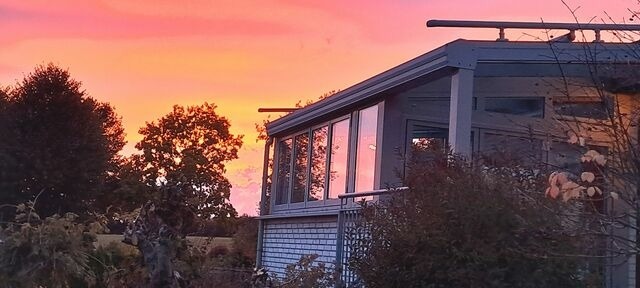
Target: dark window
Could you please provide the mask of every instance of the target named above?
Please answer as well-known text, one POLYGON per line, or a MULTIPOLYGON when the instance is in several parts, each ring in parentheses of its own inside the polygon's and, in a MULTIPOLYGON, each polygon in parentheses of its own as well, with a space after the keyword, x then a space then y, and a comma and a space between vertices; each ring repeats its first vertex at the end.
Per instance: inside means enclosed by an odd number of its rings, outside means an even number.
POLYGON ((521 137, 495 134, 491 133, 485 133, 481 143, 482 148, 481 153, 483 159, 495 165, 510 165, 515 164, 527 166, 534 166, 541 163, 542 149, 542 140, 529 137, 521 137))
POLYGON ((321 200, 324 198, 325 190, 326 171, 328 127, 325 126, 320 128, 313 130, 312 134, 311 169, 310 177, 311 175, 308 199, 310 201, 321 200))
POLYGON ((485 111, 499 113, 530 117, 541 118, 544 116, 544 97, 516 98, 490 97, 487 97, 485 103, 485 111))
POLYGON ((292 143, 292 139, 287 139, 280 142, 278 146, 278 164, 276 188, 276 198, 275 200, 276 204, 286 204, 287 202, 291 176, 291 165, 292 143))
POLYGON ((413 129, 411 140, 414 148, 431 149, 447 149, 448 129, 435 127, 423 126, 415 125, 413 129))
POLYGON ((294 155, 293 178, 293 184, 291 196, 291 203, 303 202, 306 192, 307 184, 308 162, 308 156, 309 134, 302 134, 295 137, 294 155))
POLYGON ((575 101, 554 101, 554 110, 557 114, 567 116, 588 118, 604 120, 609 118, 609 113, 608 108, 604 101, 575 101))

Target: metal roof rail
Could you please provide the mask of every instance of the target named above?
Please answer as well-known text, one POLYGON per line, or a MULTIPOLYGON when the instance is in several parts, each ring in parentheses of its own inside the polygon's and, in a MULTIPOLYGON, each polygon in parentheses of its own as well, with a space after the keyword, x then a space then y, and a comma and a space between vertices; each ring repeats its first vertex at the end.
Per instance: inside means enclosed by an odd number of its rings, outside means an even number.
POLYGON ((258 108, 258 112, 261 113, 272 113, 270 112, 277 113, 287 113, 296 111, 300 109, 301 108, 258 108))
POLYGON ((557 30, 567 30, 570 32, 564 36, 569 41, 575 40, 575 30, 594 31, 595 35, 595 42, 602 42, 600 34, 601 31, 640 31, 640 25, 634 24, 606 24, 584 23, 566 23, 544 22, 520 22, 498 21, 479 21, 457 20, 434 20, 427 20, 426 27, 454 27, 477 28, 494 28, 499 30, 499 38, 495 41, 509 41, 505 38, 504 29, 534 29, 557 30))

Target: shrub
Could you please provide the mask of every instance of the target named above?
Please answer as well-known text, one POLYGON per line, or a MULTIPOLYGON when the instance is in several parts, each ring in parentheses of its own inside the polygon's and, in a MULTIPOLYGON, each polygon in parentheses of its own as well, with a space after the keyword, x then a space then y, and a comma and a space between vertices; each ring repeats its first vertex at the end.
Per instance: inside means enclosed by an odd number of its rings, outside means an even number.
POLYGON ((325 288, 335 287, 339 275, 338 274, 335 269, 331 269, 321 262, 314 262, 319 257, 316 253, 311 255, 303 255, 297 263, 288 265, 283 279, 278 279, 274 275, 273 287, 288 288, 304 287, 325 288))
POLYGON ((84 225, 76 222, 77 215, 69 213, 62 216, 54 215, 41 220, 39 216, 33 210, 33 202, 16 206, 15 221, 0 229, 0 282, 7 287, 69 287, 74 283, 95 283, 95 276, 90 266, 90 255, 92 250, 96 232, 101 229, 99 224, 84 225))
POLYGON ((406 183, 410 190, 375 204, 364 203, 362 219, 351 233, 366 231, 367 237, 350 236, 357 240, 348 263, 369 287, 582 287, 586 271, 579 259, 562 256, 580 253, 579 239, 560 232, 563 221, 555 212, 555 208, 541 205, 544 178, 526 169, 504 167, 490 168, 473 166, 468 162, 447 154, 433 151, 414 151, 414 158, 410 161, 406 183))

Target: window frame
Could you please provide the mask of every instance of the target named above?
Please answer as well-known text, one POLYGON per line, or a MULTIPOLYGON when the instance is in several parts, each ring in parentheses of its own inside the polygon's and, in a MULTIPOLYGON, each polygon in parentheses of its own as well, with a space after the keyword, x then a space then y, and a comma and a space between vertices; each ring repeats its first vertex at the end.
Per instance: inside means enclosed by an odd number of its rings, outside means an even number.
MULTIPOLYGON (((347 150, 344 192, 339 194, 355 193, 355 170, 357 149, 359 117, 361 111, 377 105, 376 130, 376 147, 377 147, 374 171, 374 178, 378 179, 380 171, 379 160, 381 153, 381 141, 383 134, 382 128, 384 108, 384 101, 369 105, 361 106, 349 113, 279 137, 274 137, 275 141, 274 156, 273 179, 278 179, 278 166, 280 163, 278 158, 280 151, 282 142, 290 138, 292 142, 290 163, 291 169, 291 178, 286 197, 288 203, 276 204, 276 193, 282 193, 277 188, 277 181, 272 181, 271 186, 272 195, 270 203, 273 212, 292 210, 299 210, 309 208, 318 208, 336 206, 340 205, 340 198, 329 198, 329 192, 330 177, 328 176, 331 164, 331 148, 333 144, 333 124, 348 120, 347 150), (313 131, 327 126, 327 146, 325 158, 325 167, 324 192, 322 200, 309 201, 311 174, 312 148, 313 131), (303 134, 307 134, 309 140, 307 150, 306 190, 305 193, 304 201, 296 203, 291 203, 291 199, 293 191, 293 180, 295 155, 295 137, 303 134)), ((379 185, 374 180, 373 186, 375 191, 379 185)))
MULTIPOLYGON (((306 133, 311 140, 314 132, 313 131, 327 126, 328 133, 327 138, 327 148, 325 160, 325 174, 324 185, 325 189, 322 200, 308 201, 309 185, 311 178, 311 165, 308 166, 307 171, 306 188, 304 201, 295 203, 291 203, 291 199, 293 190, 293 180, 290 181, 286 198, 288 202, 281 204, 276 204, 275 199, 275 194, 272 201, 271 206, 274 212, 277 211, 299 209, 332 205, 339 205, 339 198, 328 199, 328 193, 329 177, 326 177, 330 167, 330 148, 332 144, 332 140, 333 130, 331 126, 336 123, 346 120, 350 120, 349 125, 348 138, 349 144, 347 148, 347 159, 349 159, 351 152, 351 140, 353 133, 351 130, 351 124, 353 121, 353 114, 347 114, 312 126, 281 137, 277 137, 275 143, 277 143, 275 150, 276 159, 274 159, 274 165, 280 164, 278 157, 281 148, 280 143, 288 139, 292 139, 292 155, 290 161, 292 176, 294 171, 293 163, 294 159, 293 155, 295 150, 295 137, 306 133)), ((308 141, 307 154, 307 161, 310 165, 311 158, 312 141, 308 141)), ((272 186, 273 193, 278 193, 277 188, 277 181, 273 181, 272 186)), ((349 172, 349 161, 347 161, 347 167, 346 176, 347 180, 345 186, 348 186, 349 172)), ((278 179, 277 171, 279 167, 274 167, 274 179, 278 179)))

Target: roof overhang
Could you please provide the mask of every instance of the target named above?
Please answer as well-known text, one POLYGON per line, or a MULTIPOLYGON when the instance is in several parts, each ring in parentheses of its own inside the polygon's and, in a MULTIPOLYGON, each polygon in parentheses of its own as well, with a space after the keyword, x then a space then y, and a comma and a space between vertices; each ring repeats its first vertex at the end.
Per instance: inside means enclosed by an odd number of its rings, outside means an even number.
POLYGON ((459 39, 438 48, 339 92, 332 96, 305 107, 273 121, 267 124, 267 134, 273 136, 295 130, 333 115, 347 111, 383 96, 386 92, 420 78, 443 71, 462 69, 469 69, 474 70, 479 63, 541 63, 555 64, 624 63, 636 62, 640 61, 640 55, 635 55, 638 44, 634 43, 596 43, 574 42, 565 43, 557 42, 504 42, 467 40, 459 39))

